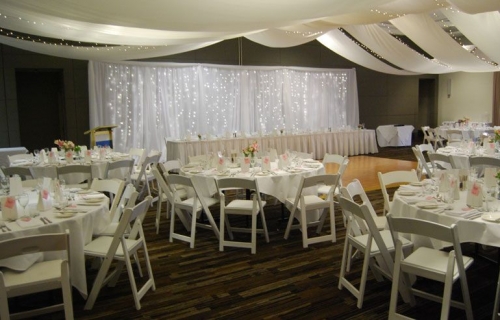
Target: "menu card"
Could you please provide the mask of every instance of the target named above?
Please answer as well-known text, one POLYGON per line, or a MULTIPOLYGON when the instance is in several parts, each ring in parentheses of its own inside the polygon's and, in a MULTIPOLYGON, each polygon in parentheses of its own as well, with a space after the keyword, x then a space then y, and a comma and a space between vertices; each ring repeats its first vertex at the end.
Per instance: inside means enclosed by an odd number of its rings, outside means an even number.
POLYGON ((39 194, 37 206, 37 210, 40 211, 46 211, 51 209, 52 207, 52 201, 50 195, 50 191, 49 191, 51 187, 52 181, 50 178, 43 178, 43 182, 39 194))
POLYGON ((92 151, 90 150, 86 150, 84 154, 84 159, 85 163, 91 163, 92 159, 92 151))
POLYGON ((72 151, 69 151, 65 152, 65 159, 67 164, 69 164, 73 163, 73 153, 72 151))

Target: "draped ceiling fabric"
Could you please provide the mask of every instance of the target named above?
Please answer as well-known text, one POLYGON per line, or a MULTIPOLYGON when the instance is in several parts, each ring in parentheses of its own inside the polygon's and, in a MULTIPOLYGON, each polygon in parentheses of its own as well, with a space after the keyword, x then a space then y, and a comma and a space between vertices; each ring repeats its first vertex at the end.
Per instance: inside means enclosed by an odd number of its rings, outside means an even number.
POLYGON ((359 122, 356 74, 354 69, 331 69, 231 66, 161 63, 108 63, 91 61, 89 65, 90 127, 110 123, 119 125, 114 134, 115 147, 122 152, 132 147, 165 150, 164 137, 184 139, 187 134, 196 139, 197 134, 220 136, 236 132, 254 133, 258 132, 267 133, 283 129, 287 132, 304 132, 342 128, 348 125, 356 126, 359 122))
POLYGON ((0 43, 44 54, 76 59, 107 61, 120 61, 164 56, 201 48, 231 38, 244 37, 266 46, 277 47, 287 47, 299 45, 317 39, 331 50, 354 62, 377 71, 403 75, 423 73, 474 72, 490 72, 499 70, 500 56, 499 42, 500 24, 500 0, 312 0, 249 0, 245 1, 223 0, 189 1, 181 0, 150 0, 146 2, 133 0, 1 0, 0 5, 0 43), (486 57, 488 63, 474 53, 466 50, 446 33, 435 19, 436 13, 449 19, 486 57), (380 28, 378 24, 387 21, 435 59, 430 60, 395 40, 386 28, 380 28), (372 56, 365 49, 383 58, 388 64, 372 56), (343 27, 359 44, 338 29, 343 27), (44 42, 47 37, 57 41, 44 42), (367 48, 361 49, 360 44, 367 48))

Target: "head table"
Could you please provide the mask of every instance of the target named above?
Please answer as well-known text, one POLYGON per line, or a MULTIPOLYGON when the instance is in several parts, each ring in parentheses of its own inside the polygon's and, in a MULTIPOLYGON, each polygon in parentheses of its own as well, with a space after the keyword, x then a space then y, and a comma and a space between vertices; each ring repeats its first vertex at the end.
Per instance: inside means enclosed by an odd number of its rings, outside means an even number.
POLYGON ((180 159, 182 163, 189 163, 189 157, 223 151, 229 154, 235 149, 237 153, 256 140, 262 151, 266 152, 271 148, 276 149, 278 154, 282 154, 289 150, 307 153, 312 153, 313 159, 322 159, 325 153, 338 154, 351 156, 378 152, 376 140, 375 130, 360 129, 339 131, 296 134, 280 134, 261 136, 257 136, 214 138, 208 138, 193 140, 167 140, 167 160, 173 160, 180 159))
MULTIPOLYGON (((25 189, 29 194, 30 200, 26 211, 31 213, 36 212, 39 216, 26 220, 20 218, 14 221, 4 220, 0 211, 0 241, 32 235, 52 233, 63 233, 68 229, 70 236, 70 273, 72 285, 85 297, 87 296, 87 287, 84 252, 84 245, 91 241, 93 235, 102 232, 109 224, 109 199, 103 195, 102 199, 95 199, 95 195, 86 191, 72 190, 75 198, 66 209, 58 210, 54 208, 41 212, 36 209, 36 204, 38 200, 38 192, 33 190, 25 189), (85 200, 85 196, 90 197, 94 200, 85 200)), ((24 270, 28 268, 38 259, 43 257, 36 255, 27 255, 23 258, 15 258, 0 260, 0 267, 8 267, 17 270, 24 270)), ((43 256, 47 259, 59 256, 47 253, 43 256)), ((23 213, 21 205, 17 204, 18 209, 23 213)), ((0 198, 5 196, 0 193, 0 198)))

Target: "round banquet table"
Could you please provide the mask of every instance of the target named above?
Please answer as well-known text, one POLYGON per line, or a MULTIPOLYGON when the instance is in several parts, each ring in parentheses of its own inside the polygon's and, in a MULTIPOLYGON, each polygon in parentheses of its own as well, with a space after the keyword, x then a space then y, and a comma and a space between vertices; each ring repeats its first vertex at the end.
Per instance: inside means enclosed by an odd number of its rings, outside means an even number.
POLYGON ((448 155, 453 158, 454 162, 458 169, 469 169, 470 167, 469 162, 469 158, 475 156, 482 156, 500 158, 500 153, 487 154, 487 153, 483 147, 479 147, 473 152, 471 152, 471 149, 467 147, 460 147, 448 146, 443 148, 440 148, 435 152, 441 154, 448 155))
MULTIPOLYGON (((215 184, 216 179, 231 177, 246 178, 253 178, 257 179, 259 190, 260 192, 274 197, 283 203, 288 198, 295 197, 302 176, 306 177, 325 173, 325 169, 322 163, 318 161, 304 161, 301 166, 296 167, 284 170, 278 168, 277 160, 271 163, 271 171, 267 173, 263 172, 260 167, 250 168, 249 172, 245 173, 241 173, 241 168, 237 167, 229 167, 227 171, 223 173, 219 173, 215 168, 200 171, 198 166, 184 166, 180 172, 182 175, 191 176, 194 181, 199 185, 204 196, 212 196, 217 192, 217 188, 215 184)), ((310 192, 314 192, 312 189, 310 192)))
MULTIPOLYGON (((35 178, 45 177, 52 178, 57 178, 57 167, 60 166, 81 165, 82 164, 91 166, 92 173, 92 177, 101 179, 105 178, 107 164, 111 162, 127 159, 131 159, 129 154, 114 152, 104 158, 103 161, 94 156, 93 156, 90 164, 80 161, 75 161, 71 164, 67 164, 65 160, 62 158, 58 164, 50 164, 46 162, 37 163, 33 163, 22 160, 17 161, 12 164, 13 167, 30 167, 35 178)), ((82 176, 76 175, 74 181, 66 181, 67 184, 74 184, 81 181, 82 176)), ((118 175, 110 178, 122 178, 124 175, 119 172, 114 173, 118 175)))
MULTIPOLYGON (((489 212, 472 214, 471 209, 467 207, 466 202, 467 191, 460 191, 460 200, 456 200, 451 204, 445 204, 437 201, 437 208, 433 209, 420 208, 418 204, 423 201, 435 201, 435 199, 430 199, 420 195, 416 189, 417 196, 403 196, 398 192, 395 193, 394 200, 389 212, 395 216, 416 218, 434 222, 449 226, 453 224, 457 224, 459 232, 459 237, 461 242, 472 242, 491 246, 500 247, 500 223, 487 221, 482 218, 482 214, 490 214, 489 212), (470 213, 471 218, 465 216, 470 213)), ((441 248, 447 246, 448 244, 418 237, 418 239, 413 239, 415 247, 424 246, 430 246, 436 248, 441 248)), ((500 215, 500 213, 491 213, 493 215, 500 215)))
MULTIPOLYGON (((87 288, 84 253, 84 245, 91 241, 93 235, 104 231, 109 224, 109 199, 105 196, 101 201, 94 203, 88 203, 82 199, 83 194, 75 194, 75 201, 71 201, 67 211, 61 212, 53 208, 43 212, 39 212, 40 216, 33 218, 29 221, 23 221, 19 219, 15 221, 4 221, 0 211, 0 226, 5 225, 10 231, 3 228, 0 231, 0 241, 32 235, 52 233, 63 233, 68 229, 70 236, 70 264, 71 282, 73 286, 79 290, 83 297, 87 297, 87 288), (41 218, 46 218, 49 220, 44 222, 41 218)), ((43 255, 24 255, 27 257, 0 260, 0 267, 7 267, 18 270, 24 270, 28 268, 43 255)), ((26 209, 35 210, 38 197, 37 193, 29 190, 30 201, 26 209)), ((55 253, 45 254, 45 259, 60 257, 55 253)), ((22 207, 17 203, 18 210, 22 213, 22 207)), ((4 196, 0 194, 0 199, 4 196)))

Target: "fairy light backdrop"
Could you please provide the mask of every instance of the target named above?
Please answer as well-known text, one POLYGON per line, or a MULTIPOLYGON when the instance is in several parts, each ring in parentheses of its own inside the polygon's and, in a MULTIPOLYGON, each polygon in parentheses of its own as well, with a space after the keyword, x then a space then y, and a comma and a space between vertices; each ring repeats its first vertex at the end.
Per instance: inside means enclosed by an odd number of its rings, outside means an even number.
POLYGON ((355 127, 359 122, 358 100, 355 69, 330 69, 275 67, 227 66, 198 64, 107 63, 90 61, 89 66, 90 113, 90 127, 106 124, 115 124, 119 127, 114 130, 114 147, 119 151, 126 151, 133 147, 140 147, 149 150, 155 149, 165 151, 165 139, 184 139, 188 135, 196 139, 198 134, 215 138, 235 134, 271 134, 283 130, 288 134, 334 130, 349 126, 355 127))

